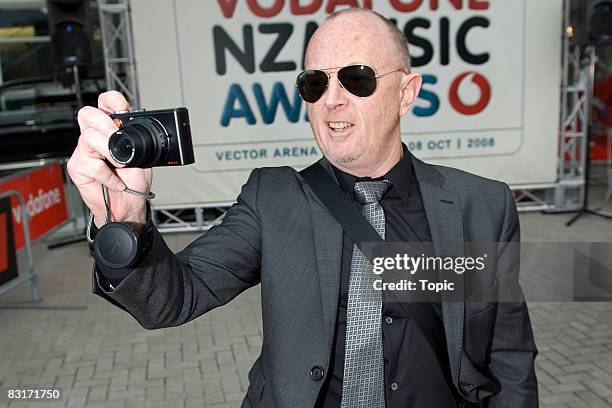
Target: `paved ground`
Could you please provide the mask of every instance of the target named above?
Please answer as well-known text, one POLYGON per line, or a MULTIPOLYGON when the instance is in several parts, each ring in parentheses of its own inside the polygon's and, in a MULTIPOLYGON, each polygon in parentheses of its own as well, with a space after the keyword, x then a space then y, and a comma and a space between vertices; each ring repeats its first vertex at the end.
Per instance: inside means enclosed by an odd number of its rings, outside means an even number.
MULTIPOLYGON (((81 310, 0 310, 0 388, 5 389, 15 385, 53 385, 64 387, 65 401, 59 404, 35 403, 31 407, 185 407, 238 407, 247 387, 247 371, 261 348, 261 326, 259 289, 251 289, 226 306, 181 327, 149 331, 142 328, 130 316, 90 293, 90 262, 84 243, 50 251, 40 245, 35 247, 36 267, 40 274, 40 284, 45 303, 51 305, 84 306, 81 310)), ((612 407, 612 303, 534 303, 529 305, 540 354, 537 363, 542 407, 612 407)), ((521 214, 524 241, 612 241, 612 222, 589 216, 583 218, 569 230, 563 224, 571 215, 521 214)), ((194 238, 193 234, 167 235, 170 246, 178 250, 194 238)), ((28 288, 24 287, 0 298, 0 302, 28 300, 28 288)), ((25 407, 29 405, 0 399, 0 406, 25 407)))

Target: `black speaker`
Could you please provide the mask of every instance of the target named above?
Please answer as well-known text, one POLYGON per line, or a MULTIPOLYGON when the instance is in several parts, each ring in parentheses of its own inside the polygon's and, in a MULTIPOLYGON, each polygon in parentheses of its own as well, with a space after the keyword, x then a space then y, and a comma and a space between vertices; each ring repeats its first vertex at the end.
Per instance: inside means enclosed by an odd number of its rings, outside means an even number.
POLYGON ((612 0, 572 0, 572 24, 574 31, 573 41, 579 45, 612 45, 612 0))
POLYGON ((55 65, 59 68, 76 65, 80 66, 90 64, 92 59, 91 48, 89 17, 89 0, 47 0, 47 5, 49 24, 49 28, 53 52, 55 65))

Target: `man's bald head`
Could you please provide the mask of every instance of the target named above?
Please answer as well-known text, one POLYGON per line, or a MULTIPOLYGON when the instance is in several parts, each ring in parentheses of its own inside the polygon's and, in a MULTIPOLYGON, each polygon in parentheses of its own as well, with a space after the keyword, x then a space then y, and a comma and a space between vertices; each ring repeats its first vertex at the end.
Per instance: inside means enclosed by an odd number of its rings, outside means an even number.
POLYGON ((329 16, 311 37, 306 54, 305 69, 324 71, 329 79, 324 82, 325 89, 317 100, 306 103, 309 121, 319 148, 325 157, 335 166, 341 170, 360 177, 380 177, 401 159, 403 152, 400 129, 400 118, 406 114, 418 94, 422 80, 418 73, 409 73, 410 65, 407 43, 403 34, 389 21, 378 13, 362 9, 346 9, 329 16), (352 70, 340 72, 340 68, 351 65, 365 65, 371 67, 378 76, 374 78, 350 77, 352 70), (367 96, 360 96, 347 89, 359 81, 372 85, 374 79, 375 83, 374 91, 367 96), (346 83, 341 82, 339 75, 346 83))
MULTIPOLYGON (((313 36, 313 38, 317 36, 317 32, 324 32, 326 27, 331 24, 336 20, 347 18, 349 19, 359 17, 365 20, 370 20, 370 24, 380 25, 383 30, 386 34, 390 46, 396 56, 400 68, 404 69, 408 73, 410 72, 411 62, 408 43, 405 36, 402 31, 397 28, 394 23, 379 13, 371 10, 358 8, 348 8, 334 12, 327 17, 313 36)), ((307 50, 306 59, 306 65, 308 65, 309 57, 309 53, 307 50)))

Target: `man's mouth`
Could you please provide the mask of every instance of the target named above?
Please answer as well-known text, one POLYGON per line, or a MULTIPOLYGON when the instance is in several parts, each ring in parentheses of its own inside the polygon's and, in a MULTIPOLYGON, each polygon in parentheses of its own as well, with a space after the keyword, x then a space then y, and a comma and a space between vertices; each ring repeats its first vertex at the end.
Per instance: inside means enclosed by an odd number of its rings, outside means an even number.
POLYGON ((339 132, 352 127, 355 126, 351 123, 347 122, 328 122, 328 125, 330 129, 334 131, 339 132))

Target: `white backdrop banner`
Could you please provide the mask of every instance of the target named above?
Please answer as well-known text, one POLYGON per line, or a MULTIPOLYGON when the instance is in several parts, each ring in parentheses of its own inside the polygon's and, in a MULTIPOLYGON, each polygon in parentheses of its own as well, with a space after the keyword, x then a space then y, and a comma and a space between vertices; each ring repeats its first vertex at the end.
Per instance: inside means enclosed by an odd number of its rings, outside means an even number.
POLYGON ((176 0, 170 1, 132 0, 132 17, 141 105, 148 109, 188 106, 197 163, 185 168, 155 168, 154 190, 159 195, 155 205, 233 202, 251 170, 256 167, 288 165, 300 169, 317 160, 320 155, 309 126, 305 105, 294 86, 295 76, 302 70, 305 47, 312 33, 330 12, 349 6, 370 8, 394 20, 410 42, 414 71, 423 74, 423 87, 411 112, 402 119, 402 138, 416 156, 430 162, 456 167, 515 185, 527 186, 554 182, 556 178, 558 135, 562 0, 176 0))

